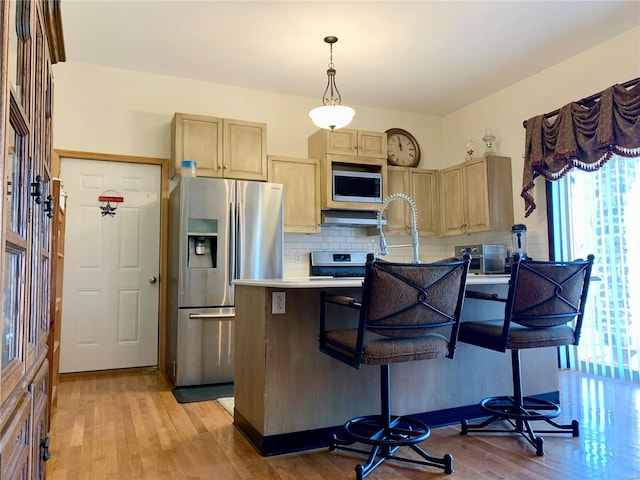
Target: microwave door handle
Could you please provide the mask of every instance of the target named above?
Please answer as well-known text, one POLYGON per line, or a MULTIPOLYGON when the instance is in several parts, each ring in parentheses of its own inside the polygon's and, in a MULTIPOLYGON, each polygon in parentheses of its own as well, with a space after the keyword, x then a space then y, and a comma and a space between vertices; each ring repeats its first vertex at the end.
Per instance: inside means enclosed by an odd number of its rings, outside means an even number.
POLYGON ((236 248, 237 226, 235 208, 236 208, 234 202, 230 202, 229 207, 229 261, 229 277, 228 282, 230 286, 236 275, 236 248))

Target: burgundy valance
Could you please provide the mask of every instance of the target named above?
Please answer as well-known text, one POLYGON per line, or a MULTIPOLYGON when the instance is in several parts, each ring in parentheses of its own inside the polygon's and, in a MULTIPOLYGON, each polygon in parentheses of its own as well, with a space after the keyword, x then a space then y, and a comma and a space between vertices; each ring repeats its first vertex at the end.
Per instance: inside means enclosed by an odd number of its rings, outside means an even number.
POLYGON ((596 102, 573 102, 561 108, 553 120, 549 120, 550 114, 536 116, 525 122, 526 134, 522 197, 525 203, 525 218, 537 207, 529 191, 534 187, 534 179, 540 175, 551 181, 560 179, 573 167, 588 171, 595 171, 607 162, 613 154, 629 157, 640 155, 640 87, 636 81, 634 86, 628 89, 623 85, 617 84, 610 87, 595 97, 600 99, 596 102))

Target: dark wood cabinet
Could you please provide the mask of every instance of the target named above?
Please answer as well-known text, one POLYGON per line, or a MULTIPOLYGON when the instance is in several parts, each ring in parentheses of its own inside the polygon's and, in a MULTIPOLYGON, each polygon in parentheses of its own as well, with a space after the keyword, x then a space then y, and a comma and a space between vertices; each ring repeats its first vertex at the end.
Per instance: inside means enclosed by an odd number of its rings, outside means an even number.
POLYGON ((51 222, 56 200, 53 195, 51 179, 53 85, 52 64, 64 60, 59 0, 8 0, 0 2, 1 46, 2 50, 0 74, 0 142, 3 160, 0 164, 3 227, 0 231, 1 254, 0 258, 3 320, 0 329, 0 478, 43 479, 48 430, 49 396, 48 336, 50 325, 51 264, 52 260, 51 222))

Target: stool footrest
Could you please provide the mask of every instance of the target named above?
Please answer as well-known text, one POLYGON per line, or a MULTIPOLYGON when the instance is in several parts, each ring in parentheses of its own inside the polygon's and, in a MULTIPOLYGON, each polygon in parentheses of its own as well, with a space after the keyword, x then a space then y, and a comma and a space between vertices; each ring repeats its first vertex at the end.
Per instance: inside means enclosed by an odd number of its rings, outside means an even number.
POLYGON ((461 434, 466 435, 470 432, 517 433, 523 436, 530 444, 536 448, 536 453, 539 457, 544 455, 544 439, 535 433, 530 422, 537 421, 543 421, 553 426, 555 430, 539 430, 538 433, 565 433, 561 430, 570 430, 573 437, 579 436, 579 423, 575 420, 566 425, 559 424, 550 419, 557 417, 560 412, 560 407, 554 403, 529 397, 524 397, 521 405, 512 397, 503 396, 501 397, 489 397, 480 402, 481 409, 491 414, 489 418, 477 424, 471 424, 466 420, 461 420, 461 434), (512 428, 485 428, 499 420, 508 421, 512 428))
POLYGON ((381 414, 354 418, 345 423, 344 428, 345 440, 333 435, 329 448, 330 452, 338 449, 368 455, 367 463, 355 466, 357 480, 362 480, 386 460, 393 460, 415 464, 431 466, 443 469, 445 473, 449 474, 453 473, 453 458, 451 454, 446 454, 441 458, 431 456, 416 444, 430 437, 430 429, 426 424, 410 417, 391 417, 388 423, 381 414), (407 446, 425 460, 419 460, 394 455, 401 446, 407 446), (355 448, 351 446, 357 443, 368 445, 372 446, 370 450, 355 448))
POLYGON ((516 420, 545 420, 557 417, 560 413, 560 407, 552 402, 531 397, 523 397, 521 405, 513 397, 505 396, 499 396, 497 397, 490 397, 483 399, 480 403, 480 408, 493 415, 516 420))
POLYGON ((430 428, 422 422, 409 417, 391 417, 389 424, 385 426, 386 422, 381 415, 373 415, 358 417, 350 420, 344 424, 344 428, 347 435, 355 441, 371 445, 387 446, 391 447, 396 446, 401 446, 419 443, 427 439, 430 435, 430 428))

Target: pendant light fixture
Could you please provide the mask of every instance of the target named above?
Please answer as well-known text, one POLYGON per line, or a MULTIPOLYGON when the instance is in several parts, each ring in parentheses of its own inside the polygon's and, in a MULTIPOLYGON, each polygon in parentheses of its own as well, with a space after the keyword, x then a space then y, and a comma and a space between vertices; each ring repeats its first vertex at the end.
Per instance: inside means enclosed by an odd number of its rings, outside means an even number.
POLYGON ((309 112, 309 115, 315 125, 321 128, 330 129, 338 129, 344 127, 350 123, 355 113, 354 109, 350 107, 341 105, 341 97, 339 92, 335 83, 335 76, 336 72, 333 62, 333 44, 337 42, 338 38, 334 36, 327 36, 323 40, 330 45, 330 60, 327 71, 328 81, 322 100, 322 106, 315 108, 309 112))

